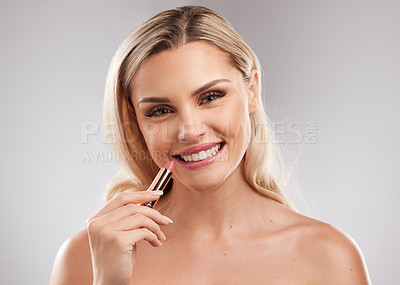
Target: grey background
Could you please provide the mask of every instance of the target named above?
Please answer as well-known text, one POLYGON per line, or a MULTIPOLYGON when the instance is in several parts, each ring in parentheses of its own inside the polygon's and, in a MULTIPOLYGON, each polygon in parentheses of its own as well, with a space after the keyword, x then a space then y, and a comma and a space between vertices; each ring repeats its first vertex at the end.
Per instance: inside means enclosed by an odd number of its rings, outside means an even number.
POLYGON ((47 284, 55 255, 63 241, 85 227, 85 220, 99 208, 106 182, 118 167, 107 149, 101 130, 102 102, 106 74, 111 58, 121 41, 141 22, 161 10, 191 3, 209 6, 224 15, 255 50, 264 67, 265 101, 282 139, 296 164, 296 182, 306 202, 297 204, 305 214, 332 224, 350 234, 363 250, 373 284, 399 284, 398 257, 400 252, 398 164, 399 160, 398 108, 400 64, 400 1, 233 1, 26 1, 0 1, 1 61, 0 146, 1 153, 0 252, 0 284, 47 284), (87 136, 87 125, 92 135, 87 136))

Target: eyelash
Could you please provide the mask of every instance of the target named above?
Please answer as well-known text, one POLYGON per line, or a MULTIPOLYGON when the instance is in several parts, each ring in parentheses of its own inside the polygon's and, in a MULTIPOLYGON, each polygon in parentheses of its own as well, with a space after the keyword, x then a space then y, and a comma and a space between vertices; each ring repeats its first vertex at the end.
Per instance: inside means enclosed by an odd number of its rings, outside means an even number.
MULTIPOLYGON (((144 115, 147 117, 157 117, 162 116, 168 113, 172 113, 173 109, 169 106, 165 105, 161 105, 153 108, 148 112, 144 115), (162 112, 165 111, 167 112, 162 112)), ((204 94, 200 96, 200 101, 207 100, 205 99, 215 98, 207 101, 202 104, 208 104, 213 101, 214 101, 218 98, 224 97, 226 93, 222 91, 211 91, 209 92, 204 94)))

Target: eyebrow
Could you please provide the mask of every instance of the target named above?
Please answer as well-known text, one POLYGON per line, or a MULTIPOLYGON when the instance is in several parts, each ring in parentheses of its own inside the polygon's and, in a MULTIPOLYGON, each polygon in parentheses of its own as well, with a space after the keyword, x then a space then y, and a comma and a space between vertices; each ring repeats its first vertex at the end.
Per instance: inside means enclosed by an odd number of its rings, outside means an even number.
POLYGON ((203 92, 215 85, 216 85, 222 82, 230 82, 230 80, 226 79, 218 79, 211 81, 205 84, 194 91, 193 91, 191 95, 192 97, 198 95, 198 94, 203 92))
MULTIPOLYGON (((228 79, 215 79, 217 80, 213 80, 203 85, 191 93, 191 95, 192 97, 197 95, 216 85, 223 82, 232 82, 228 79)), ((138 100, 137 107, 140 103, 149 102, 156 102, 169 103, 171 102, 168 98, 164 97, 145 97, 138 100)))

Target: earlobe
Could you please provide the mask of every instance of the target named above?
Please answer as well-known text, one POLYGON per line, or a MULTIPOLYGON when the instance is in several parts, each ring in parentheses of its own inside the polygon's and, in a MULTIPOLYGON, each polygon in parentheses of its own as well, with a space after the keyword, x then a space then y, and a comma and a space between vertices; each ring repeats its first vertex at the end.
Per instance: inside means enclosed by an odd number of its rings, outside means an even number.
POLYGON ((249 114, 253 113, 257 110, 259 102, 260 91, 259 90, 259 79, 258 72, 254 69, 252 69, 250 77, 248 82, 249 94, 249 98, 248 96, 249 101, 248 104, 249 110, 249 114))

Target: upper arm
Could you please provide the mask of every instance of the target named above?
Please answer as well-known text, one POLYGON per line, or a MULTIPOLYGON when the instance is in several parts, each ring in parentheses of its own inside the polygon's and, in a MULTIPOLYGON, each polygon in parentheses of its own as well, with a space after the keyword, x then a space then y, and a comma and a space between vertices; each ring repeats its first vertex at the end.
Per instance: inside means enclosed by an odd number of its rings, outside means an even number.
POLYGON ((90 247, 88 237, 86 230, 83 230, 72 237, 63 244, 60 248, 55 259, 50 280, 50 285, 62 285, 66 284, 85 285, 91 285, 93 277, 90 247))

